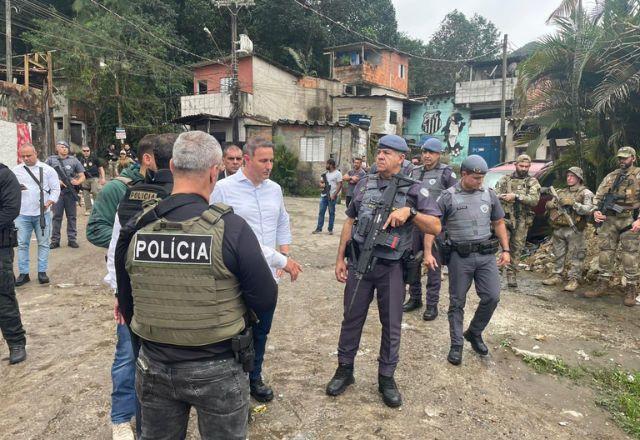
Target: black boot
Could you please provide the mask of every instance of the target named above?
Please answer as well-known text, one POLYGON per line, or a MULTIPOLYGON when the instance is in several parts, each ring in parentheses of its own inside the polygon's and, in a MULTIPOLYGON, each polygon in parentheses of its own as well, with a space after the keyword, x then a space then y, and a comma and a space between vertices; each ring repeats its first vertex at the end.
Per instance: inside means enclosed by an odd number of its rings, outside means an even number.
POLYGON ((259 402, 268 402, 273 400, 274 395, 272 389, 267 385, 263 382, 262 377, 258 379, 250 379, 250 393, 252 397, 259 402))
POLYGON ((38 280, 40 284, 45 284, 50 282, 49 278, 46 273, 47 272, 38 272, 38 280))
POLYGON ((75 241, 69 241, 68 243, 68 247, 73 248, 79 248, 79 246, 77 242, 75 241))
POLYGON ((53 242, 53 240, 50 244, 50 249, 55 249, 60 247, 60 246, 59 242, 53 242))
POLYGON ((402 405, 402 399, 401 394, 398 389, 393 376, 385 376, 378 374, 379 386, 379 392, 382 393, 383 401, 387 406, 392 408, 396 408, 402 405))
POLYGON ((29 274, 19 274, 18 278, 15 281, 15 285, 16 287, 21 286, 25 284, 30 281, 30 277, 29 274))
POLYGON ((16 364, 22 362, 26 359, 27 355, 26 350, 24 345, 9 346, 10 353, 9 358, 9 364, 11 365, 16 364))
POLYGON ((448 354, 447 358, 448 362, 449 362, 454 365, 460 365, 462 361, 462 355, 463 347, 460 345, 452 345, 448 354))
POLYGON ((427 321, 431 321, 436 319, 438 315, 438 310, 437 305, 427 305, 425 311, 423 315, 423 320, 427 321))
POLYGON ((468 330, 463 333, 464 338, 471 344, 474 351, 481 355, 487 355, 489 351, 481 336, 482 335, 474 335, 468 330))
POLYGON ((345 391, 347 387, 355 382, 354 375, 353 376, 354 366, 351 364, 339 364, 333 377, 328 384, 326 388, 326 394, 333 396, 337 396, 341 394, 345 391))
POLYGON ((403 306, 403 311, 406 312, 410 312, 414 310, 418 309, 422 307, 422 302, 420 298, 416 298, 410 297, 410 298, 403 306))

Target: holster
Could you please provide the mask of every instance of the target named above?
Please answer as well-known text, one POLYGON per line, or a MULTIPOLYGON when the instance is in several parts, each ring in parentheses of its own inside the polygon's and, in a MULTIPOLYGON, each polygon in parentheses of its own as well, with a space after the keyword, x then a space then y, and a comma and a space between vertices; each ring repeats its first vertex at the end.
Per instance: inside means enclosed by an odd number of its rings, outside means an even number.
POLYGON ((17 231, 15 227, 11 226, 0 230, 0 248, 12 248, 18 246, 17 231))
POLYGON ((448 265, 450 261, 452 250, 452 246, 450 241, 445 239, 438 236, 436 239, 436 244, 441 254, 443 265, 448 265))
POLYGON ((241 333, 231 338, 231 344, 235 359, 238 362, 242 365, 243 371, 249 373, 254 370, 255 352, 253 341, 252 327, 246 327, 241 333))
POLYGON ((352 239, 347 242, 345 253, 345 257, 353 264, 356 264, 359 258, 360 252, 360 250, 358 244, 355 240, 352 239))
POLYGON ((409 253, 403 260, 403 279, 404 283, 410 285, 419 282, 421 278, 422 274, 422 262, 424 255, 424 251, 420 251, 417 253, 409 253))

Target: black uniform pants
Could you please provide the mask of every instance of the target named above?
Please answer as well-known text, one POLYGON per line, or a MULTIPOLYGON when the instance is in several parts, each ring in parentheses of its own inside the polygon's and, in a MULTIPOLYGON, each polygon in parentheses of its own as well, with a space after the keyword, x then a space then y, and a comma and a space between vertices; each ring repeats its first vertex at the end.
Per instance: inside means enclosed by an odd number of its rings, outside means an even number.
POLYGON ((25 332, 22 325, 19 307, 15 292, 15 280, 13 270, 13 265, 14 253, 13 248, 0 248, 0 327, 3 336, 9 346, 16 346, 25 345, 26 341, 25 332))
POLYGON ((61 238, 61 228, 63 215, 66 213, 67 221, 67 237, 69 242, 75 242, 77 234, 76 222, 77 214, 77 203, 72 192, 68 190, 63 190, 60 195, 59 200, 53 205, 53 216, 51 242, 54 243, 59 243, 61 238))
POLYGON ((464 258, 454 251, 449 262, 449 282, 450 304, 448 312, 450 331, 451 345, 463 345, 463 333, 464 311, 467 293, 474 281, 476 292, 480 299, 479 305, 469 326, 469 331, 473 334, 480 335, 488 324, 499 302, 500 288, 500 276, 494 254, 484 255, 473 253, 464 258))
POLYGON ((375 290, 379 312, 379 318, 382 325, 381 341, 378 361, 379 365, 379 375, 392 376, 398 363, 401 334, 401 325, 403 313, 404 290, 403 271, 401 262, 396 262, 388 265, 378 264, 372 272, 364 276, 356 292, 354 292, 357 282, 355 278, 353 267, 349 265, 349 272, 344 295, 344 312, 338 348, 338 362, 346 364, 353 364, 359 347, 363 327, 375 290), (353 295, 357 295, 349 315, 348 310, 353 295))

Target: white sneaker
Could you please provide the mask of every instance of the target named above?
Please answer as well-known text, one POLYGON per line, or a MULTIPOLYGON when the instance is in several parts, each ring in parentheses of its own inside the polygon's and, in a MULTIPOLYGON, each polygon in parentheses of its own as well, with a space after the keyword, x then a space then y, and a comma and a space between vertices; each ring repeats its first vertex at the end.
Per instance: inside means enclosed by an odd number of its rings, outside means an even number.
POLYGON ((112 440, 135 440, 135 437, 133 431, 129 422, 117 424, 112 424, 112 440))

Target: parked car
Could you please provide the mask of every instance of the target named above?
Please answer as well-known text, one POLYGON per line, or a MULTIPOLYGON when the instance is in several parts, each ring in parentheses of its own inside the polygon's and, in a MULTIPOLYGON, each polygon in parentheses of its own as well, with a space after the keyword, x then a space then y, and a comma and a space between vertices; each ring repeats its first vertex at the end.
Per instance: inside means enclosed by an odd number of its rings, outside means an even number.
MULTIPOLYGON (((542 194, 539 202, 534 209, 535 214, 534 221, 529 230, 527 240, 532 242, 536 242, 551 234, 551 228, 545 213, 545 205, 552 197, 547 194, 542 194)), ((548 187, 552 185, 555 177, 551 170, 553 162, 544 160, 533 160, 529 172, 533 176, 537 178, 540 183, 541 187, 548 187)), ((511 161, 496 165, 489 170, 485 177, 484 184, 494 189, 499 179, 505 175, 515 173, 515 161, 511 161)))

